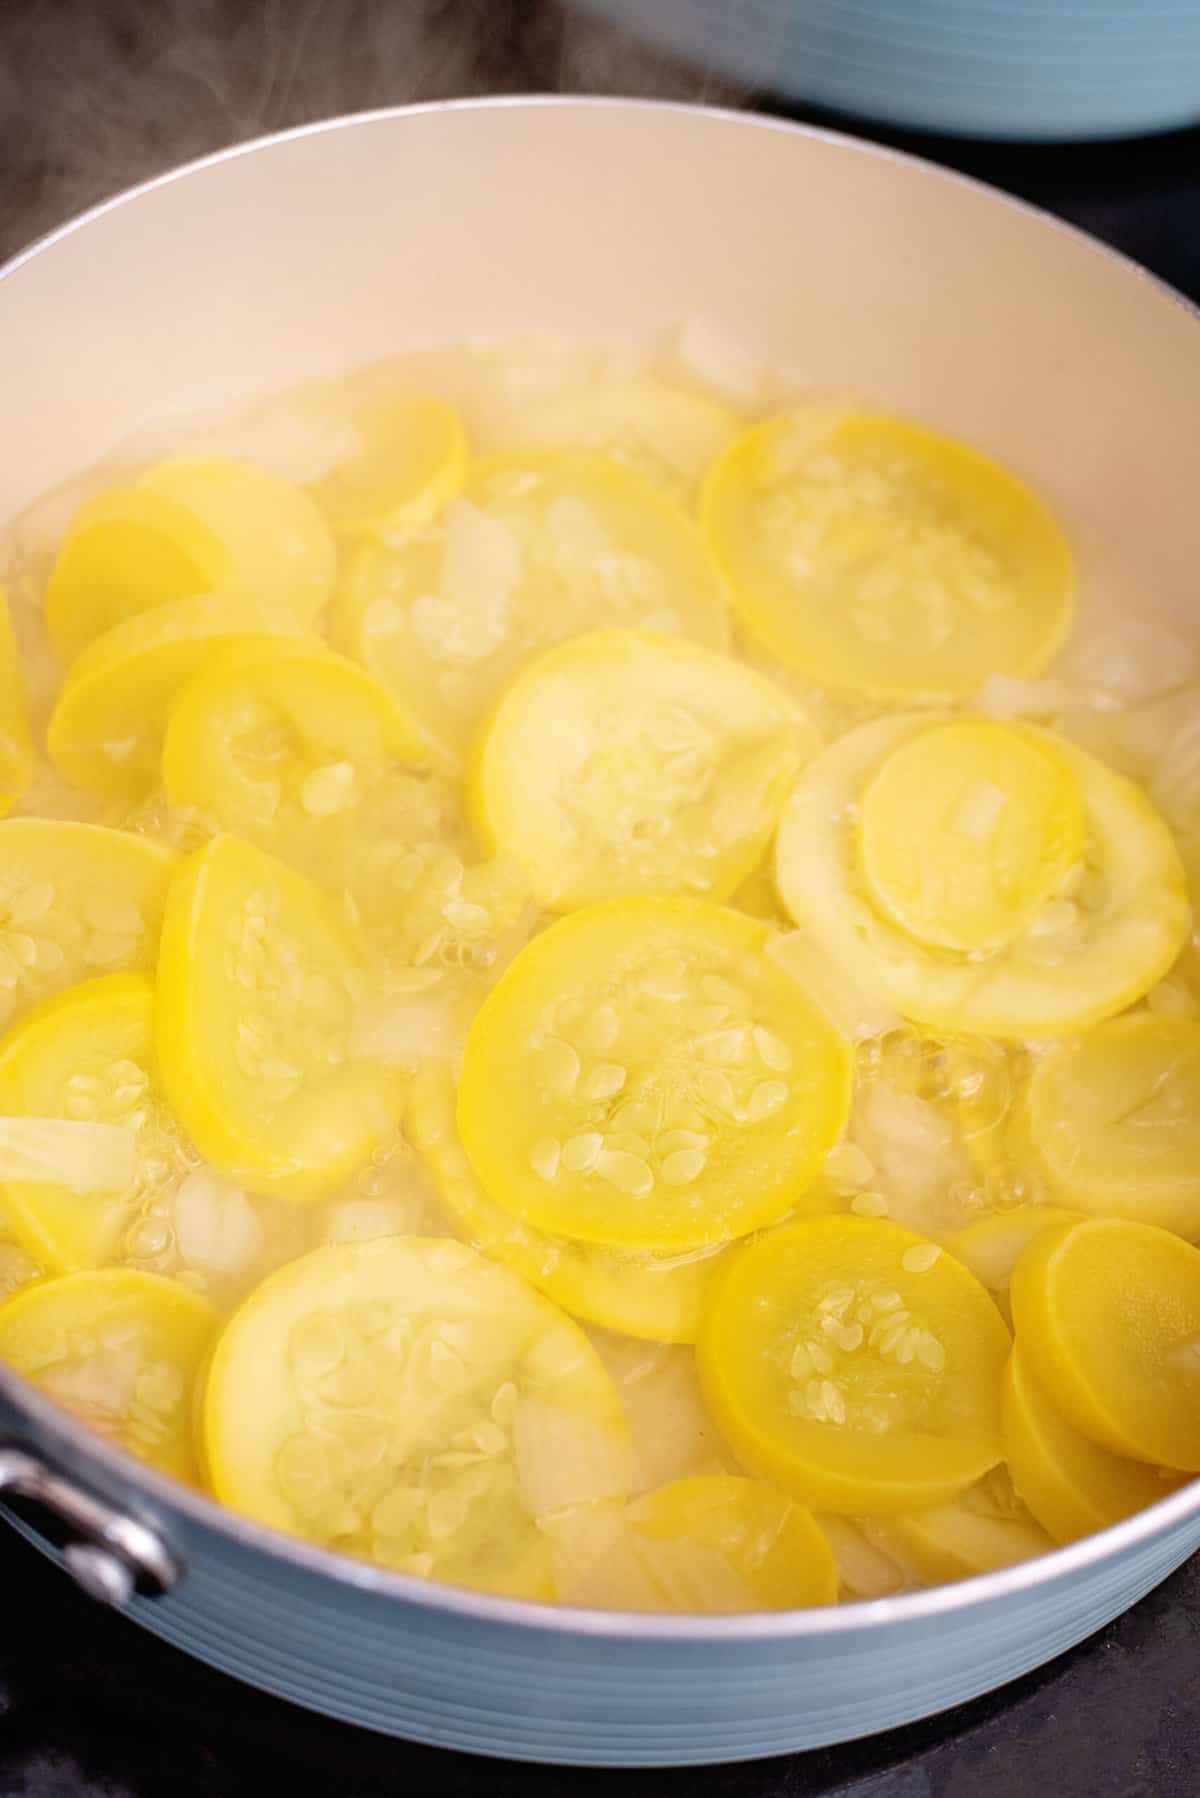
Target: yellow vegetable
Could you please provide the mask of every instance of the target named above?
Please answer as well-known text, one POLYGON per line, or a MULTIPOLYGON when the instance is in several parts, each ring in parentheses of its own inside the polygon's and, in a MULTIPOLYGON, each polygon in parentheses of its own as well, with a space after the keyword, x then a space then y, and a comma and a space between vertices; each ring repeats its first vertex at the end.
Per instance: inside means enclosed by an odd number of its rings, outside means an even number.
POLYGON ((999 1468, 946 1504, 884 1520, 877 1527, 883 1548, 894 1546, 902 1563, 911 1563, 924 1582, 933 1584, 973 1577, 1024 1561, 1052 1550, 1054 1542, 1012 1490, 1012 1485, 1003 1469, 999 1468))
POLYGON ((553 1597, 551 1548, 537 1521, 568 1509, 624 1496, 629 1482, 630 1445, 612 1384, 582 1332, 544 1298, 464 1244, 437 1239, 393 1237, 317 1250, 270 1275, 240 1306, 217 1344, 205 1392, 204 1421, 208 1461, 217 1497, 253 1518, 400 1571, 532 1598, 553 1597))
POLYGON ((1084 800, 1074 770, 1048 737, 1035 738, 1003 724, 976 720, 939 725, 911 737, 884 759, 863 789, 859 812, 859 851, 863 875, 875 905, 907 934, 936 949, 972 951, 999 949, 1026 932, 1039 909, 1054 897, 1083 852, 1085 832, 1084 800))
POLYGON ((1031 1372, 1074 1428, 1112 1453, 1188 1472, 1200 1472, 1200 1250, 1157 1227, 1112 1219, 1088 1219, 1039 1234, 1014 1269, 1011 1293, 1016 1336, 1031 1372))
POLYGON ((186 1482, 199 1480, 192 1442, 192 1391, 220 1321, 212 1306, 192 1292, 162 1277, 127 1269, 112 1268, 71 1274, 30 1286, 0 1306, 0 1358, 93 1430, 160 1470, 186 1482))
POLYGON ((671 1255, 582 1243, 533 1229, 486 1195, 472 1169, 455 1130, 455 1096, 448 1069, 428 1062, 418 1073, 412 1087, 407 1122, 414 1143, 433 1169, 442 1199, 466 1237, 480 1249, 514 1270, 571 1314, 627 1336, 665 1342, 692 1342, 699 1329, 703 1303, 722 1254, 719 1249, 671 1255))
POLYGON ((1036 1063, 1019 1110, 1017 1136, 1056 1195, 1076 1210, 1155 1224, 1193 1240, 1200 1238, 1200 1023, 1185 1017, 1147 1013, 1112 1020, 1077 1038, 1057 1045, 1036 1063))
POLYGON ((588 907, 555 924, 521 951, 477 1013, 468 1038, 459 1091, 458 1124, 466 1151, 487 1194, 532 1228, 597 1244, 668 1251, 711 1246, 770 1223, 801 1201, 843 1127, 848 1109, 850 1073, 848 1049, 800 987, 781 981, 764 956, 768 928, 738 913, 694 899, 630 899, 588 907))
POLYGON ((1000 1382, 1011 1338, 991 1299, 964 1267, 933 1244, 889 1222, 841 1216, 810 1219, 771 1233, 731 1256, 708 1305, 697 1346, 701 1382, 711 1412, 740 1460, 752 1471, 818 1509, 851 1515, 889 1514, 945 1503, 986 1473, 1000 1461, 1000 1382))
POLYGON ((764 1484, 726 1474, 685 1478, 660 1487, 629 1506, 626 1513, 637 1558, 671 1610, 695 1613, 798 1609, 836 1602, 838 1572, 831 1548, 812 1514, 764 1484))
MULTIPOLYGON (((1183 870, 1170 832, 1137 787, 1067 741, 1026 726, 954 725, 916 714, 862 725, 825 750, 803 771, 781 817, 776 846, 776 881, 791 917, 864 989, 882 996, 903 1015, 939 1029, 1017 1040, 1058 1036, 1098 1022, 1137 1000, 1169 969, 1188 935, 1191 923, 1183 870), (1002 901, 969 830, 960 856, 950 831, 930 837, 916 800, 890 822, 880 814, 860 842, 852 817, 867 795, 886 796, 885 777, 894 757, 903 771, 923 742, 931 745, 922 779, 957 794, 957 762, 934 776, 939 754, 953 752, 944 732, 1001 732, 1022 761, 1027 747, 1046 751, 1046 773, 1066 767, 1083 798, 1086 834, 1079 858, 1060 876, 1072 832, 1067 805, 1063 835, 1050 828, 1046 868, 1040 878, 1031 852, 1037 830, 1024 838, 1019 904, 1002 901), (931 946, 929 937, 962 941, 964 923, 995 945, 968 950, 931 946), (898 878, 896 857, 904 857, 906 818, 913 866, 925 858, 917 884, 898 878), (1000 940, 1040 890, 1044 901, 1010 940, 1000 940), (891 885, 888 911, 876 902, 871 874, 891 885), (893 844, 886 857, 863 865, 880 838, 893 844), (897 897, 908 910, 909 928, 897 921, 897 897)), ((961 802, 969 826, 996 812, 991 786, 972 779, 961 802)))
POLYGON ((558 911, 599 900, 653 893, 695 893, 718 899, 728 897, 760 861, 796 774, 818 746, 815 732, 785 693, 745 665, 683 640, 628 629, 588 634, 548 650, 525 667, 499 700, 477 748, 468 786, 468 804, 485 843, 522 863, 542 904, 558 911))
POLYGON ((327 879, 341 862, 345 836, 355 828, 362 800, 393 761, 416 763, 423 759, 422 739, 388 692, 358 666, 311 639, 253 639, 222 651, 185 687, 171 711, 163 741, 162 776, 167 798, 175 805, 194 808, 227 828, 327 879))
POLYGON ((464 428, 456 411, 442 399, 422 394, 399 394, 377 398, 364 409, 358 421, 361 453, 314 484, 310 492, 333 529, 341 533, 394 539, 427 526, 461 487, 467 474, 468 452, 464 428))
POLYGON ((164 494, 142 487, 109 490, 84 505, 75 515, 51 573, 45 597, 46 621, 52 644, 65 662, 70 662, 93 641, 127 619, 165 603, 220 590, 231 582, 230 557, 218 535, 193 511, 164 494))
POLYGON ((1056 1407, 1031 1372, 1025 1351, 1018 1345, 1005 1372, 1002 1411, 1005 1454, 1015 1486, 1030 1509, 1057 1543, 1067 1543, 1106 1527, 1164 1497, 1182 1483, 1178 1479, 1142 1462, 1114 1455, 1076 1430, 1056 1407))
POLYGON ((171 710, 182 690, 216 654, 237 640, 289 637, 291 627, 256 609, 243 598, 228 593, 178 600, 125 620, 94 641, 73 664, 61 691, 47 730, 47 753, 64 779, 109 799, 140 799, 158 781, 163 737, 171 710))
POLYGON ((511 433, 519 448, 590 448, 640 472, 683 504, 690 504, 699 478, 740 429, 736 413, 709 397, 644 375, 625 380, 600 380, 524 395, 511 433))
POLYGON ((773 654, 814 681, 887 699, 967 697, 990 675, 1029 676, 1041 670, 1062 644, 1072 617, 1075 580, 1071 551, 1055 519, 1041 501, 1009 473, 967 446, 899 418, 812 411, 775 419, 744 434, 719 459, 707 479, 700 504, 703 530, 730 582, 736 607, 747 627, 773 654))
POLYGON ((530 656, 553 644, 601 626, 637 626, 723 648, 729 635, 723 585, 688 517, 640 474, 586 451, 532 451, 488 458, 475 464, 463 494, 448 505, 438 528, 392 547, 368 546, 351 562, 338 604, 340 643, 386 685, 445 750, 459 754, 499 693, 530 656))
POLYGON ((1025 1204, 978 1218, 945 1239, 944 1247, 965 1265, 1007 1310, 1009 1289, 1013 1270, 1028 1244, 1044 1230, 1077 1221, 1080 1213, 1047 1204, 1025 1204))
POLYGON ((96 1186, 8 1179, 3 1187, 6 1213, 15 1234, 30 1253, 53 1272, 77 1271, 121 1259, 126 1235, 173 1176, 196 1160, 166 1108, 159 1085, 153 1045, 154 985, 145 973, 122 973, 88 981, 44 1002, 5 1038, 0 1053, 0 1112, 4 1119, 63 1119, 84 1137, 98 1124, 114 1126, 128 1137, 132 1177, 116 1191, 103 1182, 96 1186))
POLYGON ((0 584, 0 818, 9 811, 29 783, 34 767, 34 751, 29 727, 19 651, 14 638, 11 620, 4 588, 0 584))
POLYGON ((184 507, 212 531, 228 557, 227 585, 244 593, 256 606, 276 610, 298 629, 309 628, 333 593, 336 576, 336 550, 328 529, 314 501, 304 490, 269 470, 235 458, 182 456, 161 462, 142 476, 139 487, 184 507))
POLYGON ((363 977, 358 947, 333 900, 310 880, 236 837, 223 835, 187 859, 170 887, 160 953, 156 1037, 163 1082, 176 1114, 205 1159, 251 1190, 299 1199, 323 1196, 362 1165, 399 1120, 403 1078, 373 1062, 355 1058, 351 1045, 353 1011, 363 977))
POLYGON ((178 858, 163 844, 144 836, 87 824, 36 818, 0 820, 0 1027, 7 1025, 33 1004, 87 976, 154 966, 167 887, 178 858))

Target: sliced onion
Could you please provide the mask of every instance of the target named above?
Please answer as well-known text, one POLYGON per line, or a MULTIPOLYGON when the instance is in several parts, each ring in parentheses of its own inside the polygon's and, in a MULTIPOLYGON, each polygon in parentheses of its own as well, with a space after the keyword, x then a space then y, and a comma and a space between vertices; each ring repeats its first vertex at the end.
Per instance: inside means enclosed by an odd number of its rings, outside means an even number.
POLYGON ((542 1525, 553 1541, 556 1596, 561 1603, 584 1608, 638 1611, 662 1611, 665 1607, 663 1597, 638 1558, 622 1504, 617 1500, 572 1508, 542 1525))
POLYGON ((619 1394, 633 1443, 632 1493, 639 1494, 680 1478, 736 1470, 704 1406, 692 1351, 686 1346, 644 1342, 596 1329, 588 1332, 619 1394))
POLYGON ((514 1447, 521 1500, 528 1513, 539 1520, 579 1505, 626 1495, 631 1485, 632 1455, 628 1438, 613 1430, 604 1430, 591 1420, 535 1398, 522 1398, 514 1418, 514 1447))
MULTIPOLYGON (((837 963, 803 931, 792 931, 771 937, 765 954, 803 988, 824 1013, 836 1031, 848 1041, 862 1041, 899 1028, 901 1017, 877 989, 858 980, 846 962, 837 963)), ((847 928, 847 951, 856 940, 847 928)))
POLYGON ((846 1596, 861 1600, 870 1600, 894 1595, 904 1590, 909 1583, 904 1567, 880 1545, 870 1540, 861 1525, 854 1519, 837 1515, 820 1514, 817 1520, 829 1543, 837 1564, 839 1582, 846 1596))
POLYGON ((675 349, 676 360, 683 371, 703 383, 744 404, 752 404, 758 399, 762 383, 762 366, 746 348, 721 328, 700 317, 686 320, 679 332, 675 349))
POLYGON ((136 1167, 135 1134, 126 1127, 97 1122, 25 1117, 0 1117, 0 1181, 47 1183, 66 1186, 80 1192, 123 1192, 133 1184, 136 1167))
POLYGON ((203 1272, 228 1273, 246 1270, 260 1255, 264 1245, 264 1230, 261 1218, 244 1190, 218 1173, 215 1169, 205 1166, 194 1171, 182 1182, 175 1196, 173 1207, 176 1241, 184 1262, 203 1272))
POLYGON ((661 1537, 634 1532, 635 1553, 650 1578, 661 1590, 671 1611, 704 1614, 748 1612, 761 1609, 752 1590, 722 1553, 711 1544, 674 1537, 661 1537))

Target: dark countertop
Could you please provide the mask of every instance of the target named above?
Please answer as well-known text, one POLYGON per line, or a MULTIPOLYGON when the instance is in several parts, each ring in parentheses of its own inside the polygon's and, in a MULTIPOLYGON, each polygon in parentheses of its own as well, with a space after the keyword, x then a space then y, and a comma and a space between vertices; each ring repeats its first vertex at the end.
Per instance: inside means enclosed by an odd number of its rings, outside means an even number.
MULTIPOLYGON (((583 1798, 602 1789, 733 1798, 1194 1798, 1200 1787, 1200 1557, 1099 1636, 1034 1675, 944 1716, 850 1746, 735 1767, 615 1776, 483 1762, 378 1738, 288 1707, 200 1666, 79 1596, 64 1577, 7 1529, 0 1535, 0 1798, 260 1798, 266 1790, 389 1798, 401 1788, 497 1798, 583 1798)), ((0 0, 0 257, 108 191, 229 141, 336 112, 445 94, 541 90, 629 92, 772 106, 704 72, 685 69, 561 11, 554 0, 331 0, 299 10, 285 0, 0 0)), ((1115 244, 1200 301, 1200 130, 1133 143, 1064 147, 987 146, 874 132, 865 133, 944 161, 1043 205, 1115 244)))

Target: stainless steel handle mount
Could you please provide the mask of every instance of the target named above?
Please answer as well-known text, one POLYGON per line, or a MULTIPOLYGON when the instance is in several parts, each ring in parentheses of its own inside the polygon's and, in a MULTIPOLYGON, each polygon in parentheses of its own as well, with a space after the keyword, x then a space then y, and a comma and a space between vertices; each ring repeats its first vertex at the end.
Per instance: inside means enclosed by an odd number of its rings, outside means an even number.
POLYGON ((60 1472, 25 1448, 0 1444, 0 1497, 20 1498, 44 1512, 58 1528, 65 1564, 80 1589, 99 1602, 121 1608, 136 1594, 156 1597, 172 1590, 183 1575, 180 1560, 148 1525, 120 1510, 60 1472))

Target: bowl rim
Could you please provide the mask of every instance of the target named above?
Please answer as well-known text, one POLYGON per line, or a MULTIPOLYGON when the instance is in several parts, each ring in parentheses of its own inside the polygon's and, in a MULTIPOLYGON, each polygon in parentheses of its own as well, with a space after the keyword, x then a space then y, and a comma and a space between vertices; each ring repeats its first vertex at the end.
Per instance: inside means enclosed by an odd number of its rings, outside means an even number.
MULTIPOLYGON (((849 1601, 828 1607, 715 1616, 608 1611, 502 1597, 407 1576, 322 1548, 240 1515, 207 1495, 172 1479, 94 1434, 13 1371, 0 1363, 0 1398, 34 1425, 39 1438, 33 1445, 3 1432, 0 1442, 64 1457, 55 1467, 74 1478, 74 1463, 102 1469, 109 1483, 132 1490, 152 1528, 175 1513, 241 1548, 357 1592, 441 1614, 528 1631, 645 1643, 719 1644, 819 1640, 900 1625, 930 1623, 976 1606, 999 1605, 1019 1592, 1061 1584, 1200 1516, 1200 1478, 1102 1531, 1007 1568, 889 1598, 849 1601)), ((1 283, 60 242, 121 207, 207 169, 299 139, 425 114, 522 110, 664 114, 792 135, 833 146, 844 153, 900 164, 934 180, 970 190, 990 204, 1010 208, 1086 246, 1094 255, 1127 270, 1198 321, 1200 308, 1145 266, 1032 203, 920 156, 846 132, 747 110, 649 98, 534 93, 452 99, 376 108, 316 121, 247 140, 188 161, 110 196, 30 242, 0 266, 1 283)))

